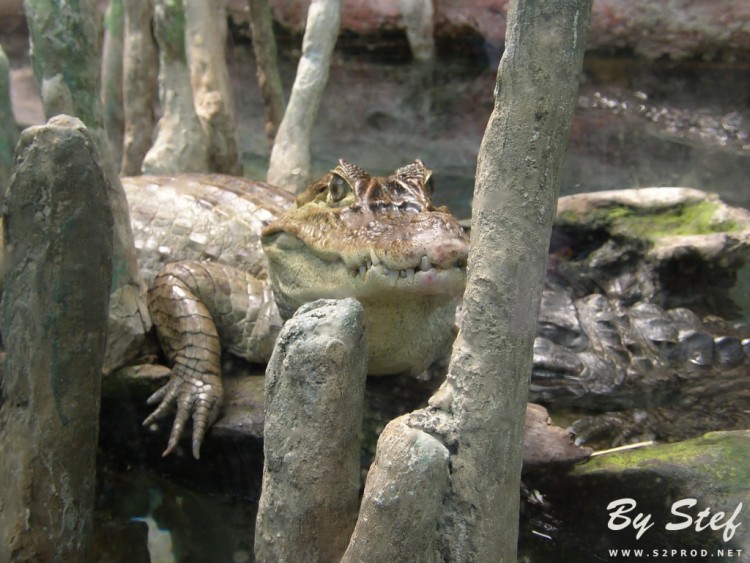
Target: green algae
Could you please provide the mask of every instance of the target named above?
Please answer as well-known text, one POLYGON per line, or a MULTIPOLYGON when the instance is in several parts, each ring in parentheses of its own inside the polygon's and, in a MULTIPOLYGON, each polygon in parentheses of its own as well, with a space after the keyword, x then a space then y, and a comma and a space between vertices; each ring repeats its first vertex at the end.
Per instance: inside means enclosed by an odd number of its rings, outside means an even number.
POLYGON ((576 211, 570 210, 562 212, 559 217, 559 221, 570 224, 585 222, 607 229, 614 233, 654 242, 666 236, 704 235, 714 233, 726 233, 739 231, 741 227, 734 220, 716 220, 716 212, 720 205, 710 200, 693 200, 669 207, 641 208, 623 205, 614 205, 587 211, 586 217, 582 219, 576 211))
POLYGON ((663 444, 599 456, 576 468, 574 473, 579 476, 590 475, 603 472, 640 471, 672 471, 681 468, 695 477, 703 477, 707 482, 722 483, 724 487, 736 491, 747 490, 750 485, 750 431, 725 431, 709 433, 699 438, 668 444, 663 444))

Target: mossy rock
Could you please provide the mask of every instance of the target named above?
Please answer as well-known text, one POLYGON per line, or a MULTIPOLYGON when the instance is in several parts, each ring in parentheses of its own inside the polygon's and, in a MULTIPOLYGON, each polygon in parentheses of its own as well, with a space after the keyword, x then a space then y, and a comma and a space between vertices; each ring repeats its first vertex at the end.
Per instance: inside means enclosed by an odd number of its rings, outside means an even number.
POLYGON ((594 457, 557 481, 537 484, 549 504, 551 512, 560 524, 556 544, 560 550, 573 550, 575 557, 581 560, 611 555, 610 549, 642 549, 652 558, 663 549, 696 550, 697 557, 690 560, 738 561, 737 549, 745 555, 750 548, 750 431, 711 432, 699 438, 677 443, 657 445, 594 457), (647 529, 636 539, 637 530, 632 524, 638 514, 649 517, 647 529), (618 502, 630 510, 611 521, 618 502), (620 529, 611 529, 609 525, 626 524, 629 518, 631 524, 620 529), (667 524, 682 525, 682 529, 668 529, 667 524))
POLYGON ((649 255, 660 260, 666 260, 687 252, 693 252, 710 262, 734 262, 747 260, 750 255, 750 211, 725 205, 716 195, 689 188, 662 187, 596 192, 563 197, 559 199, 556 226, 565 229, 571 228, 607 232, 611 235, 644 241, 650 248, 649 255))
POLYGON ((707 493, 714 494, 719 486, 726 494, 741 495, 750 506, 750 430, 734 431, 710 432, 699 438, 673 443, 634 449, 595 457, 589 462, 576 468, 574 475, 579 476, 591 475, 601 472, 644 471, 654 471, 673 478, 677 477, 689 484, 692 479, 697 479, 695 493, 700 494, 704 488, 708 488, 707 493))

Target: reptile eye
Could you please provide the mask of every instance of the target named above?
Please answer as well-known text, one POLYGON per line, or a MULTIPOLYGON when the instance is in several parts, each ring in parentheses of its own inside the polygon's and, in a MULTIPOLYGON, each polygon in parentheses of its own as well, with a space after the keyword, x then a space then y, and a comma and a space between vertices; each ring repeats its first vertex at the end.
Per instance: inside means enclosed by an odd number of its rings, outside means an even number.
POLYGON ((349 184, 341 177, 335 174, 333 174, 328 184, 329 196, 332 201, 337 202, 343 199, 351 190, 349 184))

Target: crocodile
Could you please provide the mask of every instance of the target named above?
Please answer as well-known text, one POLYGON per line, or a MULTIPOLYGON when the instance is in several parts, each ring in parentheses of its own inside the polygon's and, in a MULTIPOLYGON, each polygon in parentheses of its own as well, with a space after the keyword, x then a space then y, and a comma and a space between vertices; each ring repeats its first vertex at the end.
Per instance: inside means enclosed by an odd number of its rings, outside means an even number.
POLYGON ((652 439, 673 441, 694 437, 711 430, 750 428, 750 325, 724 319, 747 319, 747 313, 738 308, 730 292, 736 283, 737 272, 747 261, 750 250, 750 212, 725 205, 714 195, 686 188, 652 188, 576 195, 561 198, 555 224, 534 349, 534 365, 529 398, 573 419, 570 429, 580 443, 608 447, 652 439))
POLYGON ((335 168, 297 197, 294 206, 278 189, 257 183, 245 183, 252 206, 263 207, 265 215, 244 218, 263 223, 251 225, 240 249, 200 235, 201 225, 190 227, 196 217, 166 218, 174 209, 165 210, 160 201, 170 200, 179 209, 196 204, 213 210, 224 202, 234 207, 242 197, 241 180, 222 177, 142 177, 122 180, 131 206, 134 235, 147 279, 162 261, 185 254, 195 260, 170 263, 152 278, 149 306, 161 345, 172 367, 170 381, 148 399, 158 407, 143 423, 147 426, 169 413, 175 403, 178 411, 164 456, 173 451, 190 417, 193 422, 192 454, 197 458, 206 429, 217 417, 222 403, 221 347, 252 362, 267 362, 280 327, 303 303, 323 298, 355 297, 362 303, 368 343, 368 371, 369 375, 419 374, 450 347, 458 301, 464 289, 469 242, 467 234, 446 208, 432 205, 432 174, 419 159, 384 178, 375 177, 343 159, 335 168), (258 205, 267 193, 274 208, 258 205))
MULTIPOLYGON (((456 308, 464 289, 469 235, 446 209, 432 204, 433 173, 419 160, 379 179, 345 160, 296 198, 267 184, 217 175, 123 178, 141 267, 151 285, 149 304, 163 349, 173 367, 169 382, 148 400, 156 409, 143 423, 149 425, 178 406, 165 455, 173 451, 189 419, 193 419, 192 453, 197 458, 206 430, 218 415, 222 403, 221 349, 254 362, 266 363, 282 323, 303 303, 320 298, 354 296, 364 303, 371 375, 419 374, 448 349, 455 333, 456 308)), ((561 259, 553 244, 535 345, 530 398, 543 404, 570 407, 588 414, 572 427, 583 437, 637 426, 644 417, 632 414, 632 407, 645 408, 680 394, 682 380, 700 381, 709 373, 736 374, 739 388, 747 387, 750 344, 746 334, 723 323, 706 322, 679 302, 663 308, 672 282, 643 242, 601 232, 593 248, 561 259)), ((741 417, 733 425, 750 424, 741 417)))

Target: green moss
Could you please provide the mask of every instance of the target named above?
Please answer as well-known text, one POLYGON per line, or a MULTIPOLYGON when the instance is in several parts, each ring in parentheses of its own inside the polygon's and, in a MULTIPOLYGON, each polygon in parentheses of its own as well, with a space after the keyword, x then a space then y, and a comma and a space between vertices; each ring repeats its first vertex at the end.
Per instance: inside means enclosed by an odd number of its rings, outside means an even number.
POLYGON ((185 61, 185 14, 182 0, 162 0, 159 4, 160 9, 156 13, 155 23, 157 40, 161 50, 168 52, 171 59, 185 61))
POLYGON ((122 0, 110 0, 110 2, 104 17, 104 27, 114 36, 123 36, 124 18, 122 0))
POLYGON ((564 223, 580 223, 584 221, 595 226, 601 226, 615 233, 646 240, 655 241, 665 236, 684 235, 695 235, 736 231, 741 228, 735 221, 716 221, 715 213, 719 206, 714 201, 703 201, 692 201, 670 207, 643 209, 620 205, 589 211, 585 220, 581 219, 575 211, 570 210, 560 214, 559 220, 564 223))
POLYGON ((733 490, 746 490, 750 481, 750 431, 738 431, 734 432, 712 432, 700 438, 669 444, 665 444, 620 452, 596 457, 587 463, 576 468, 575 473, 581 475, 609 472, 654 470, 658 472, 683 468, 691 473, 716 483, 721 483, 733 490))

